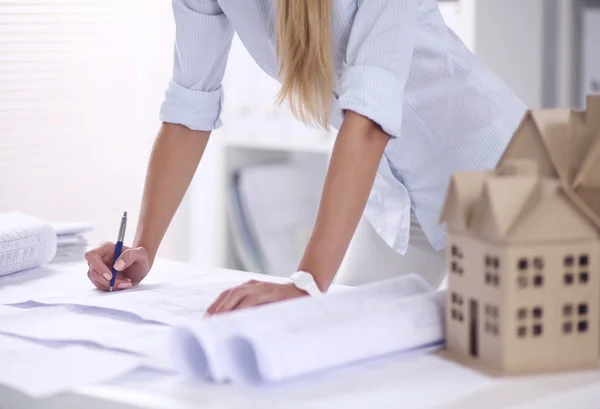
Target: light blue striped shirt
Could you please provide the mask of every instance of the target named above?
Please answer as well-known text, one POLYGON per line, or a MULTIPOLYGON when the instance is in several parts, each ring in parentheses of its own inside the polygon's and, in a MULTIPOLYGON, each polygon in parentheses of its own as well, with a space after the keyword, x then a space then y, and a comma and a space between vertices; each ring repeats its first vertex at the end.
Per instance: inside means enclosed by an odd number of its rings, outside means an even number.
MULTIPOLYGON (((412 208, 432 246, 440 251, 445 245, 445 227, 438 222, 448 183, 453 172, 460 170, 480 170, 495 166, 527 108, 501 80, 480 63, 445 23, 435 0, 332 0, 333 9, 332 20, 333 50, 337 75, 336 87, 332 91, 334 110, 331 126, 340 128, 344 110, 352 110, 373 120, 392 136, 385 152, 364 214, 385 242, 403 254, 406 250, 409 238, 410 212, 412 208)), ((219 127, 223 96, 222 81, 233 36, 235 31, 260 68, 275 79, 278 71, 275 49, 273 0, 173 0, 176 29, 174 68, 159 118, 165 122, 182 124, 194 130, 212 130, 219 127)))

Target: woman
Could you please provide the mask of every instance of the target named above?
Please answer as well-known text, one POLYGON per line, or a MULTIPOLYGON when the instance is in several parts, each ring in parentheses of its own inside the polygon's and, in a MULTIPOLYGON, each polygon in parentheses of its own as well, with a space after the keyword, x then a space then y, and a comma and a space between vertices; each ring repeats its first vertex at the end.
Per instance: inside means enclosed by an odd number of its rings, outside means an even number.
MULTIPOLYGON (((300 264, 289 284, 247 283, 222 293, 207 311, 210 315, 326 291, 338 270, 363 212, 384 241, 401 255, 406 252, 410 229, 419 228, 441 258, 445 244, 444 228, 437 223, 450 175, 457 170, 482 170, 495 166, 527 108, 500 79, 485 68, 446 25, 434 0, 173 0, 176 29, 174 70, 161 111, 162 126, 158 134, 149 163, 139 222, 132 248, 125 250, 114 266, 120 272, 115 289, 123 289, 139 283, 148 273, 164 234, 192 178, 212 131, 220 125, 219 116, 223 94, 221 83, 234 31, 266 73, 281 81, 280 101, 288 101, 295 115, 309 125, 333 126, 339 130, 328 170, 315 226, 300 264)), ((109 243, 87 253, 89 279, 100 289, 108 289, 114 244, 109 243)))

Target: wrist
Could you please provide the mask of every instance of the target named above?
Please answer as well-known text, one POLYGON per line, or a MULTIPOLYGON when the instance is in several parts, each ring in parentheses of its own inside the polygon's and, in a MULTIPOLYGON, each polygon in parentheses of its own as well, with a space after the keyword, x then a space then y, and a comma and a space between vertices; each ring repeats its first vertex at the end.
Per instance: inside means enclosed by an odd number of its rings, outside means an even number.
POLYGON ((290 276, 290 280, 291 284, 295 286, 298 290, 307 294, 311 296, 317 296, 322 295, 322 292, 318 286, 312 274, 308 272, 300 270, 296 272, 290 276))
POLYGON ((157 246, 149 244, 149 242, 144 240, 140 236, 140 238, 136 237, 133 242, 132 244, 132 248, 138 248, 140 247, 145 249, 148 255, 148 261, 150 268, 152 267, 155 260, 158 248, 157 246))

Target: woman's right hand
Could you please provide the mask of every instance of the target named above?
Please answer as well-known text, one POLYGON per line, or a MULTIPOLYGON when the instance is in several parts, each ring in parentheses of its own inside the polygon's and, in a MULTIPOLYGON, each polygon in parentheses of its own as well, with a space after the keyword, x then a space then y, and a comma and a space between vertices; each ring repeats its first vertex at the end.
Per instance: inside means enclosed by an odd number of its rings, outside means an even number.
MULTIPOLYGON (((130 248, 123 246, 123 251, 121 255, 114 265, 115 269, 119 272, 115 281, 113 291, 118 290, 122 290, 138 284, 145 278, 149 271, 150 266, 148 253, 144 247, 130 248)), ((107 242, 94 249, 87 252, 85 256, 89 266, 88 277, 97 288, 104 291, 109 291, 110 287, 110 281, 112 277, 112 265, 114 254, 115 244, 107 242)))

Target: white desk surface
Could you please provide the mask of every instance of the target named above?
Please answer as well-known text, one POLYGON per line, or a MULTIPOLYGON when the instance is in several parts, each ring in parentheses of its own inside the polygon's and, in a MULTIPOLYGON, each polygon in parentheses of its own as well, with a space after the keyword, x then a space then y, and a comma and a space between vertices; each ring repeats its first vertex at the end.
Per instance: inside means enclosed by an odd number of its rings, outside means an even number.
MULTIPOLYGON (((511 408, 516 409, 600 409, 600 370, 491 380, 482 387, 474 388, 473 384, 480 374, 474 373, 474 382, 456 383, 452 387, 452 370, 448 370, 447 362, 442 362, 447 371, 429 374, 419 370, 419 363, 439 359, 434 356, 421 355, 410 357, 397 357, 334 371, 314 377, 282 385, 254 388, 235 387, 226 385, 191 384, 179 378, 140 371, 133 376, 99 385, 90 385, 68 393, 41 400, 35 400, 0 384, 0 408, 47 409, 85 408, 136 409, 143 408, 170 409, 187 408, 230 409, 252 408, 263 409, 321 408, 325 409, 384 408, 402 408, 489 409, 511 408), (433 402, 445 402, 436 406, 433 402)), ((51 266, 0 278, 0 286, 16 284, 33 289, 47 288, 49 293, 59 285, 73 291, 89 287, 85 264, 49 265, 51 266)), ((146 281, 150 283, 164 282, 178 277, 199 273, 187 264, 160 260, 146 281)))

